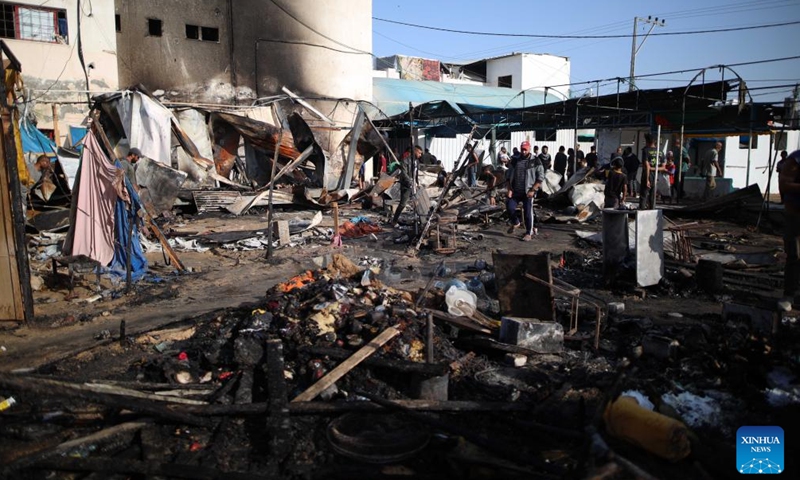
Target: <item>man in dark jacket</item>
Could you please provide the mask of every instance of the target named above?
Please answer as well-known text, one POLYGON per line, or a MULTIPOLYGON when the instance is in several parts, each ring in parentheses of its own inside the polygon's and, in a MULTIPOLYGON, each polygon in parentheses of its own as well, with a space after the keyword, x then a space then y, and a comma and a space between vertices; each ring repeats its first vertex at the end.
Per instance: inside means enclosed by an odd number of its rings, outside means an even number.
POLYGON ((653 200, 651 196, 651 189, 656 187, 656 173, 659 161, 659 153, 655 145, 655 140, 650 133, 645 134, 646 147, 643 148, 641 162, 642 170, 639 189, 640 195, 639 209, 641 210, 654 208, 653 200))
POLYGON ((551 156, 548 152, 548 146, 544 145, 546 146, 542 146, 541 153, 539 156, 539 159, 544 169, 548 170, 552 168, 552 161, 551 156))
POLYGON ((401 196, 392 220, 392 223, 395 228, 399 227, 399 219, 410 198, 413 185, 416 180, 416 163, 421 157, 423 152, 421 147, 416 146, 413 151, 413 155, 404 156, 401 160, 398 169, 398 180, 400 184, 401 196))
POLYGON ((523 214, 526 228, 526 232, 522 238, 523 241, 530 241, 535 232, 534 225, 533 200, 536 193, 544 180, 544 169, 539 159, 531 154, 529 141, 523 141, 520 148, 521 152, 517 161, 506 173, 506 178, 509 182, 507 207, 511 225, 508 233, 513 233, 520 225, 519 218, 516 211, 519 203, 523 203, 523 214))

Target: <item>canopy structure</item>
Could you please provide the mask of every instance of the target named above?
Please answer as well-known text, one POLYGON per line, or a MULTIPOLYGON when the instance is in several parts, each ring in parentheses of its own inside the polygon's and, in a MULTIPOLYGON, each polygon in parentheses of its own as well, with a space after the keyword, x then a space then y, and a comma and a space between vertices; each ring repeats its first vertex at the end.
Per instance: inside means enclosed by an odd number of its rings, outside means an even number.
MULTIPOLYGON (((494 128, 497 133, 519 131, 577 129, 653 128, 660 124, 665 131, 678 131, 683 123, 687 134, 725 135, 770 132, 772 119, 781 116, 784 108, 764 103, 745 103, 744 86, 739 79, 660 89, 638 90, 594 97, 579 97, 557 102, 541 103, 541 94, 538 104, 521 107, 522 95, 516 97, 503 106, 486 105, 479 97, 467 98, 455 103, 455 109, 449 100, 446 106, 442 106, 442 101, 431 98, 428 103, 415 106, 410 113, 407 105, 404 111, 391 118, 392 123, 407 122, 411 112, 415 121, 414 128, 429 128, 445 126, 452 131, 468 131, 474 124, 484 128, 494 128), (739 102, 731 103, 728 95, 739 90, 739 102), (685 117, 682 111, 685 97, 685 117)), ((486 90, 490 87, 474 87, 486 90)), ((508 90, 495 88, 489 90, 508 90)), ((390 122, 383 122, 384 127, 390 122)))

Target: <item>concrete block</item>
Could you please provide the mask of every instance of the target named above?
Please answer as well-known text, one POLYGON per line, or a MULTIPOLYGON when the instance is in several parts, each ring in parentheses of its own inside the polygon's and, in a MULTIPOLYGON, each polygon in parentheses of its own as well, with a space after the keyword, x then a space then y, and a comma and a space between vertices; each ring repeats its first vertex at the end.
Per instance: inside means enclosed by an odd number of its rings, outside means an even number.
POLYGON ((275 233, 279 241, 279 245, 283 246, 290 244, 290 238, 289 221, 275 221, 275 233))
POLYGON ((504 358, 504 363, 508 365, 516 367, 520 367, 524 366, 527 362, 527 356, 521 354, 507 353, 504 358))
POLYGON ((618 314, 623 313, 625 308, 625 304, 622 302, 611 302, 607 304, 608 312, 610 314, 618 314))
POLYGON ((646 356, 652 356, 664 360, 677 357, 678 348, 680 345, 677 340, 664 336, 658 335, 646 335, 642 341, 643 354, 646 356))
POLYGON ((563 349, 564 333, 562 325, 556 322, 543 322, 536 319, 529 318, 509 317, 502 317, 500 332, 500 341, 506 343, 532 349, 533 350, 542 353, 552 353, 559 352, 563 349))

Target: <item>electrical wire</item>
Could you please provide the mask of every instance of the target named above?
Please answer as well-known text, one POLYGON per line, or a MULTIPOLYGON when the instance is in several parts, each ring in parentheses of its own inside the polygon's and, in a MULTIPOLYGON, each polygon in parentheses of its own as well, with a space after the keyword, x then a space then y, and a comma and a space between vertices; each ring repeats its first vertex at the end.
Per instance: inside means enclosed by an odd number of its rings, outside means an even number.
POLYGON ((374 56, 372 53, 350 46, 335 39, 322 33, 301 20, 296 16, 275 0, 269 0, 273 4, 291 18, 308 29, 326 39, 340 46, 355 51, 352 53, 359 53, 374 56))
MULTIPOLYGON (((632 38, 634 34, 596 35, 558 35, 536 34, 522 34, 491 32, 481 32, 451 29, 439 27, 435 27, 390 20, 372 16, 373 20, 416 28, 451 33, 481 36, 532 38, 571 39, 602 39, 625 38, 632 38)), ((688 31, 651 33, 650 36, 669 36, 690 35, 752 30, 787 26, 800 24, 800 20, 794 21, 770 24, 766 24, 742 27, 688 31)))

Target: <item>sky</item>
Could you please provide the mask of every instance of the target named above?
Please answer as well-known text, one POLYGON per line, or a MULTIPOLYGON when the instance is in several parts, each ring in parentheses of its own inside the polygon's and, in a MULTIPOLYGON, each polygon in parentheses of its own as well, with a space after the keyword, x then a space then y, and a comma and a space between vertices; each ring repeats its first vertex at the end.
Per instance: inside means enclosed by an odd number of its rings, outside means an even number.
MULTIPOLYGON (((657 17, 665 20, 665 25, 654 28, 653 33, 659 33, 746 27, 800 20, 800 0, 725 0, 622 1, 458 0, 373 0, 373 54, 379 57, 398 54, 457 62, 491 57, 513 52, 544 53, 568 57, 571 62, 571 82, 585 82, 629 76, 634 17, 657 17), (435 27, 478 32, 549 35, 629 35, 626 39, 545 39, 483 36, 433 31, 383 22, 377 18, 435 27)), ((636 75, 702 68, 722 64, 726 65, 800 55, 800 25, 787 26, 730 32, 672 36, 650 36, 639 50, 635 65, 636 75)), ((791 86, 800 82, 800 58, 792 60, 730 67, 746 81, 755 102, 780 102, 793 91, 791 86)), ((636 80, 638 88, 666 88, 687 84, 698 71, 636 80)), ((573 96, 596 91, 596 83, 572 86, 573 96)), ((617 81, 600 82, 600 95, 617 91, 617 81)), ((706 71, 706 81, 720 80, 721 76, 719 69, 706 71)), ((651 26, 639 25, 638 32, 642 36, 651 26)))

